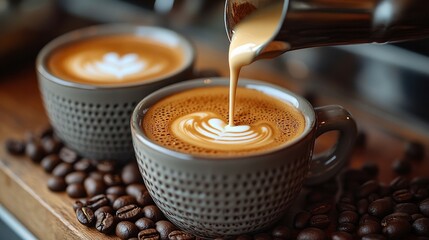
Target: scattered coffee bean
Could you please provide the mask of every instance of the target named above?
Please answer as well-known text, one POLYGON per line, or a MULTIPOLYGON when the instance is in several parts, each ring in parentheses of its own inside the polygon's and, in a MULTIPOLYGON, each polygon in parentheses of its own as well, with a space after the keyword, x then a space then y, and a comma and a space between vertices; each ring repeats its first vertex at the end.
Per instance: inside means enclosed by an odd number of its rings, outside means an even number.
POLYGON ((412 228, 415 233, 420 236, 422 236, 429 237, 429 218, 420 218, 416 220, 415 220, 413 224, 412 223, 412 228))
POLYGON ((403 220, 409 222, 413 221, 412 220, 411 216, 409 214, 403 213, 394 213, 389 215, 388 215, 382 219, 381 224, 382 227, 385 227, 391 222, 399 220, 403 220))
POLYGON ((76 214, 78 221, 82 224, 86 226, 90 226, 94 224, 95 220, 95 217, 93 211, 88 207, 81 207, 76 210, 76 214))
POLYGON ((137 164, 136 165, 135 161, 124 166, 121 173, 121 177, 124 184, 129 185, 127 184, 137 183, 141 183, 143 182, 142 177, 139 171, 137 164))
POLYGON ((28 141, 25 148, 25 153, 32 161, 36 162, 40 162, 42 159, 46 154, 44 150, 39 141, 28 141))
POLYGON ((398 190, 408 188, 409 184, 409 180, 401 176, 398 176, 390 182, 390 188, 395 191, 396 190, 398 190))
POLYGON ((394 206, 393 202, 390 198, 386 197, 381 199, 376 200, 369 205, 368 209, 368 213, 369 213, 374 216, 381 217, 383 217, 389 214, 390 213, 392 213, 394 206))
POLYGON ((96 211, 95 209, 94 215, 97 217, 99 214, 104 213, 108 213, 113 214, 113 209, 109 206, 103 206, 99 207, 96 211))
POLYGON ((400 174, 398 175, 402 175, 409 174, 411 171, 411 166, 412 168, 411 161, 408 159, 404 158, 400 158, 398 159, 397 159, 393 162, 392 167, 395 173, 400 174))
POLYGON ((367 213, 369 204, 369 201, 368 200, 364 198, 364 199, 359 200, 357 203, 357 209, 358 213, 362 215, 366 213, 367 213))
POLYGON ((192 235, 183 231, 178 230, 174 230, 168 235, 168 239, 171 240, 194 240, 195 238, 196 237, 192 235))
POLYGON ((106 189, 106 194, 113 194, 118 196, 122 196, 126 194, 125 188, 122 186, 111 186, 106 189))
POLYGON ((119 208, 116 212, 116 216, 120 219, 118 220, 123 220, 134 221, 138 219, 143 215, 143 211, 142 210, 139 206, 135 205, 129 205, 119 208))
POLYGON ((411 215, 412 221, 414 221, 421 218, 425 218, 423 217, 425 216, 419 213, 415 213, 417 214, 413 214, 411 215))
POLYGON ((52 171, 52 175, 61 177, 65 177, 68 174, 73 171, 73 167, 72 165, 68 163, 62 162, 63 163, 59 163, 52 171))
POLYGON ((424 158, 425 152, 424 146, 419 142, 411 141, 409 142, 407 142, 405 149, 405 156, 411 160, 420 161, 424 158))
POLYGON ((380 220, 380 219, 374 216, 372 216, 366 213, 367 214, 362 215, 359 221, 359 225, 363 225, 364 224, 368 221, 372 221, 379 222, 380 220))
POLYGON ((339 225, 338 223, 337 230, 339 231, 351 233, 354 233, 356 230, 356 225, 351 223, 340 223, 339 225))
POLYGON ((159 208, 155 205, 148 205, 143 208, 144 215, 145 217, 150 219, 156 222, 164 218, 163 214, 159 208))
POLYGON ((95 171, 93 171, 89 173, 89 177, 93 179, 98 181, 102 181, 104 184, 104 178, 103 180, 104 173, 99 172, 95 171))
POLYGON ((155 225, 156 225, 156 229, 159 233, 162 240, 167 240, 170 233, 175 230, 177 229, 171 222, 164 220, 160 220, 162 221, 157 221, 155 225))
POLYGON ((47 184, 49 190, 56 192, 60 192, 65 191, 65 190, 67 186, 66 182, 65 182, 64 178, 56 176, 52 176, 48 179, 47 184))
POLYGON ((95 211, 96 210, 101 207, 109 205, 110 202, 106 196, 107 195, 101 194, 100 194, 92 197, 87 200, 87 206, 91 208, 91 209, 95 211))
POLYGON ((140 194, 136 196, 136 200, 138 203, 139 204, 143 206, 152 205, 154 203, 153 200, 148 191, 145 191, 140 194))
POLYGON ((328 227, 331 221, 330 220, 328 216, 324 214, 318 214, 320 215, 315 215, 310 218, 310 226, 318 228, 324 229, 328 227))
POLYGON ((141 240, 156 240, 160 239, 160 236, 156 229, 152 228, 148 229, 142 230, 138 233, 138 239, 141 240))
POLYGON ((354 239, 352 235, 350 233, 346 232, 343 232, 339 231, 337 232, 333 232, 332 235, 331 239, 334 240, 352 240, 354 239))
POLYGON ((393 199, 398 203, 402 203, 411 201, 413 198, 413 194, 407 189, 396 190, 392 195, 393 199))
POLYGON ((59 164, 61 163, 61 161, 58 156, 57 154, 52 154, 45 156, 41 161, 41 163, 40 163, 42 167, 45 171, 46 172, 51 173, 54 168, 59 164))
POLYGON ((326 239, 326 235, 325 232, 317 228, 307 228, 303 230, 297 235, 297 240, 324 240, 326 239))
POLYGON ((290 229, 286 226, 275 226, 271 232, 271 234, 274 238, 279 239, 291 239, 292 237, 292 233, 290 229))
POLYGON ((109 202, 112 206, 113 208, 113 204, 116 200, 116 199, 120 197, 120 196, 112 194, 106 194, 107 199, 108 197, 109 202))
POLYGON ((44 150, 47 154, 51 154, 59 152, 59 151, 63 146, 62 142, 52 137, 45 137, 41 139, 41 144, 44 150))
POLYGON ((143 230, 151 228, 154 228, 155 226, 155 222, 148 218, 143 217, 139 219, 135 222, 135 225, 140 229, 138 230, 143 230))
POLYGON ((303 211, 298 213, 297 213, 294 218, 294 228, 298 229, 302 229, 308 226, 309 220, 310 222, 311 214, 308 212, 303 211))
POLYGON ((394 211, 397 212, 407 213, 407 214, 411 215, 419 212, 419 208, 416 204, 412 203, 401 203, 396 205, 394 211))
POLYGON ((411 226, 409 222, 405 220, 401 219, 394 219, 396 220, 391 220, 387 222, 387 224, 383 229, 382 231, 384 235, 385 235, 390 239, 402 239, 409 234, 411 230, 411 226))
POLYGON ((68 174, 65 176, 65 180, 67 184, 72 184, 76 183, 83 184, 84 180, 86 179, 87 175, 85 172, 79 171, 75 171, 77 172, 72 172, 68 174))
POLYGON ((71 164, 73 164, 77 161, 79 157, 77 153, 69 148, 65 147, 64 147, 60 149, 59 155, 60 159, 64 162, 71 164))
POLYGON ((374 180, 370 180, 370 181, 365 182, 359 189, 357 196, 360 198, 368 197, 370 194, 375 193, 379 190, 379 186, 380 187, 378 182, 374 180))
POLYGON ((93 166, 90 160, 85 158, 83 158, 74 163, 74 170, 79 171, 88 172, 93 169, 93 166))
POLYGON ((381 227, 379 223, 374 221, 369 220, 364 223, 364 224, 360 226, 357 232, 358 236, 362 237, 369 234, 380 233, 381 231, 381 227))
POLYGON ((137 237, 139 231, 137 227, 136 227, 134 223, 127 221, 120 221, 116 226, 115 232, 118 237, 122 239, 128 239, 133 237, 137 237))
POLYGON ((87 195, 91 197, 96 195, 103 194, 105 190, 105 185, 103 181, 102 180, 98 180, 91 177, 89 177, 85 179, 84 184, 85 189, 87 193, 87 195))
POLYGON ((136 198, 142 193, 146 191, 147 191, 147 189, 145 185, 141 183, 134 183, 126 186, 126 192, 127 194, 132 196, 136 198))
POLYGON ((429 198, 428 198, 424 200, 420 203, 419 208, 421 213, 427 217, 429 217, 429 198))
POLYGON ((363 240, 386 240, 386 239, 383 235, 379 234, 369 234, 364 236, 360 239, 363 240))
POLYGON ((72 198, 81 198, 86 197, 86 193, 85 189, 83 185, 79 183, 74 183, 69 185, 68 185, 66 189, 67 195, 72 198))
MULTIPOLYGON (((77 209, 82 207, 86 206, 86 202, 81 200, 76 200, 73 204, 72 206, 74 211, 76 212, 77 209)), ((96 215, 95 212, 94 214, 96 215)))
POLYGON ((22 141, 11 139, 9 139, 5 141, 5 147, 8 153, 14 155, 23 155, 26 147, 24 142, 22 141))
POLYGON ((411 189, 412 195, 413 193, 413 198, 418 201, 420 201, 428 197, 429 197, 429 190, 427 188, 421 187, 415 187, 411 189))
POLYGON ((338 218, 338 223, 350 223, 354 224, 358 222, 359 218, 358 214, 356 212, 352 211, 345 211, 341 213, 340 214, 338 218))
POLYGON ((104 160, 106 161, 99 161, 96 166, 97 170, 103 173, 111 173, 115 171, 116 165, 114 161, 104 160))
POLYGON ((327 203, 320 203, 315 205, 310 209, 310 213, 313 215, 324 214, 326 214, 331 210, 332 206, 331 204, 327 203))
POLYGON ((102 212, 97 215, 96 216, 97 220, 95 225, 97 230, 102 233, 107 234, 111 233, 115 227, 115 219, 113 215, 107 212, 102 212))
POLYGON ((337 208, 339 212, 346 211, 355 211, 357 210, 355 205, 353 204, 342 202, 341 202, 337 204, 337 208))
POLYGON ((114 186, 121 185, 122 183, 121 177, 118 174, 108 173, 103 176, 103 179, 106 186, 111 187, 109 186, 114 186))
POLYGON ((114 210, 118 210, 120 208, 128 205, 137 204, 135 198, 129 195, 125 195, 117 198, 113 203, 113 208, 114 210))

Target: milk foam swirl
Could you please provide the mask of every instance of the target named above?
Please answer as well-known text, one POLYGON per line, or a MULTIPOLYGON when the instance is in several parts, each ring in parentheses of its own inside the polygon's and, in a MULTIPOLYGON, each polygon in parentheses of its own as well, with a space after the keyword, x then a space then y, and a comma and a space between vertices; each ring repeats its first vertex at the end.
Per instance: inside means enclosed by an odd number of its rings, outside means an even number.
POLYGON ((239 150, 254 149, 268 145, 274 141, 274 132, 270 125, 263 123, 252 125, 253 126, 245 125, 231 126, 225 123, 217 114, 210 112, 196 112, 181 117, 175 120, 171 125, 173 133, 181 140, 200 147, 217 150, 239 150))
POLYGON ((151 74, 158 73, 163 70, 164 65, 163 63, 151 64, 136 53, 128 53, 121 56, 115 52, 108 52, 104 54, 96 57, 90 57, 90 54, 77 54, 69 59, 68 63, 68 68, 78 76, 85 79, 90 79, 93 81, 118 81, 125 80, 130 77, 143 77, 151 74))

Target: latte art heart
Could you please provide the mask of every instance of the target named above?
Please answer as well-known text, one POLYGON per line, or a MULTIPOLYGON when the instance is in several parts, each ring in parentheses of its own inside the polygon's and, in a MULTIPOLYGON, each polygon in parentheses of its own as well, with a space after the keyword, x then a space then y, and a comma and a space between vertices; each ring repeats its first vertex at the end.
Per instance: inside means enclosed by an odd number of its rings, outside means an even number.
POLYGON ((210 112, 196 112, 181 117, 175 120, 172 125, 172 132, 181 140, 193 145, 210 149, 219 150, 232 149, 230 150, 238 149, 242 150, 247 149, 252 149, 265 146, 273 142, 274 140, 273 131, 270 125, 263 123, 252 125, 253 126, 245 125, 231 126, 225 123, 217 114, 210 112))

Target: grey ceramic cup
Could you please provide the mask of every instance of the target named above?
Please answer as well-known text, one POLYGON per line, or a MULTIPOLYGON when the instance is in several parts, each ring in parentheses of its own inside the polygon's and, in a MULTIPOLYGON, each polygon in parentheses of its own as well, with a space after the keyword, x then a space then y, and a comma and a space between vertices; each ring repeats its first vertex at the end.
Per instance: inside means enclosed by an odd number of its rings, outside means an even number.
POLYGON ((253 232, 266 228, 281 218, 287 209, 298 195, 304 183, 318 183, 334 176, 341 169, 353 147, 356 136, 356 124, 350 114, 340 106, 332 105, 314 109, 305 99, 280 87, 259 81, 240 79, 239 86, 260 90, 269 95, 277 97, 297 108, 305 117, 305 130, 299 137, 279 147, 265 152, 239 157, 224 157, 220 160, 216 157, 200 157, 173 151, 157 144, 147 137, 141 127, 142 120, 148 108, 166 96, 189 89, 219 85, 226 86, 230 83, 227 78, 213 78, 188 81, 169 86, 155 92, 141 101, 133 112, 131 123, 133 142, 139 167, 149 192, 157 205, 169 220, 182 229, 201 237, 214 238, 253 232), (313 149, 316 138, 325 132, 335 130, 340 132, 338 142, 331 150, 317 157, 313 157, 313 149))
POLYGON ((129 120, 133 110, 138 102, 146 96, 159 88, 190 78, 192 74, 195 57, 195 51, 193 45, 184 37, 173 31, 157 27, 126 25, 100 25, 74 31, 61 36, 48 43, 39 53, 36 64, 39 84, 45 108, 51 123, 57 135, 64 141, 66 145, 75 150, 83 156, 91 159, 128 160, 134 157, 129 124, 129 120), (177 42, 178 46, 183 49, 184 59, 179 69, 160 77, 140 82, 108 86, 77 83, 69 80, 60 78, 51 73, 46 63, 51 52, 68 43, 96 36, 109 35, 115 34, 134 34, 152 39, 161 43, 168 42, 177 42))

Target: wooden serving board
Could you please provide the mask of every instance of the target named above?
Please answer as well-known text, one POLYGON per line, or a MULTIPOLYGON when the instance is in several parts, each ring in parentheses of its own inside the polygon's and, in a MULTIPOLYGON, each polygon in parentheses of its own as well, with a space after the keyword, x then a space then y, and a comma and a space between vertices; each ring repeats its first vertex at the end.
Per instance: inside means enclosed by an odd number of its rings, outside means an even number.
MULTIPOLYGON (((36 236, 41 239, 117 239, 113 237, 107 237, 93 229, 88 228, 77 222, 72 206, 73 200, 64 193, 54 193, 49 191, 46 186, 48 176, 39 165, 35 164, 25 157, 16 157, 8 154, 4 148, 4 141, 9 138, 24 139, 26 132, 31 131, 35 132, 48 125, 48 120, 43 107, 38 89, 35 71, 33 67, 27 67, 20 72, 0 79, 0 202, 36 236)), ((356 149, 349 164, 356 169, 368 160, 376 162, 381 168, 380 179, 386 183, 394 177, 391 166, 392 161, 402 155, 404 144, 407 139, 417 139, 424 142, 428 147, 428 140, 412 132, 407 131, 405 127, 398 126, 378 119, 361 109, 355 108, 353 104, 338 102, 338 99, 325 98, 320 99, 319 104, 339 103, 347 107, 354 115, 360 127, 365 130, 368 136, 367 146, 363 149, 356 149), (392 132, 392 128, 400 131, 392 132)), ((285 80, 284 76, 271 67, 271 61, 254 64, 243 72, 243 77, 265 80, 280 84, 294 91, 300 92, 302 89, 285 80)), ((211 50, 209 46, 197 44, 197 54, 196 69, 217 69, 225 77, 228 73, 226 54, 211 50)), ((429 161, 427 157, 423 162, 413 165, 413 172, 417 175, 428 175, 429 169, 429 161)), ((318 148, 325 148, 334 141, 335 135, 329 134, 318 140, 318 148)))

